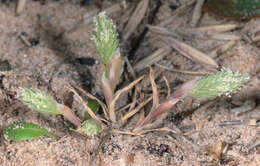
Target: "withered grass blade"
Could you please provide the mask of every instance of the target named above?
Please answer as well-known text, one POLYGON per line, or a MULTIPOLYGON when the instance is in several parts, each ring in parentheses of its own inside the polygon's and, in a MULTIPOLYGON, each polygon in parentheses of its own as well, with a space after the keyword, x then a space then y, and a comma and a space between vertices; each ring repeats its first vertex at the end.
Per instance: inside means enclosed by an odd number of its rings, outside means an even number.
POLYGON ((153 110, 158 107, 159 103, 159 98, 158 93, 157 86, 154 80, 154 72, 152 68, 150 66, 150 75, 149 73, 150 81, 152 86, 153 96, 153 103, 152 110, 153 110))
POLYGON ((209 66, 213 68, 218 68, 218 64, 210 57, 198 50, 189 45, 182 42, 176 39, 167 37, 168 38, 163 38, 164 41, 180 53, 184 56, 200 64, 206 66, 204 65, 209 66))
POLYGON ((141 103, 134 109, 127 113, 125 113, 127 114, 123 116, 121 120, 122 124, 125 124, 127 120, 128 119, 134 115, 138 112, 148 103, 152 100, 152 96, 150 97, 145 101, 141 103))
POLYGON ((91 99, 96 100, 102 108, 103 111, 106 118, 109 119, 108 113, 108 109, 106 105, 96 97, 89 93, 85 91, 81 88, 77 86, 72 86, 77 89, 82 93, 91 99))
POLYGON ((171 93, 170 85, 169 82, 165 76, 163 76, 163 78, 167 87, 168 91, 167 89, 167 97, 166 98, 168 99, 170 97, 171 93))
MULTIPOLYGON (((140 81, 145 77, 147 76, 145 75, 142 76, 135 80, 127 86, 122 89, 118 90, 115 94, 113 99, 109 105, 109 113, 113 115, 112 116, 116 117, 115 110, 115 106, 116 102, 122 93, 123 93, 131 89, 132 88, 140 81)), ((114 119, 115 121, 116 123, 116 119, 114 119)), ((110 116, 111 118, 111 115, 110 116)))
POLYGON ((134 64, 134 69, 135 71, 139 71, 159 61, 165 57, 166 55, 170 54, 171 50, 172 50, 169 46, 165 46, 165 47, 160 48, 155 51, 150 55, 140 61, 135 65, 134 64))
POLYGON ((186 33, 199 34, 203 33, 210 34, 221 33, 233 30, 239 27, 240 27, 240 25, 234 24, 224 24, 220 25, 217 25, 207 26, 195 28, 188 28, 183 31, 186 33))
POLYGON ((190 23, 192 27, 195 27, 196 26, 198 22, 201 17, 202 13, 202 7, 204 3, 205 0, 197 0, 196 5, 195 5, 192 17, 191 23, 190 23))

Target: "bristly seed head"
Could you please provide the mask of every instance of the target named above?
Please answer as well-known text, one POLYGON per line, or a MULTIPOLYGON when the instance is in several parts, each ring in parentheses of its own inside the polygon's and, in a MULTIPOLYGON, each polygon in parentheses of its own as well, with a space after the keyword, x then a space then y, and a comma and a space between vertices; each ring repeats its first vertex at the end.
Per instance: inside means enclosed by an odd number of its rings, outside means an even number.
POLYGON ((234 72, 229 69, 227 69, 223 68, 221 71, 211 75, 204 77, 199 80, 198 81, 194 87, 190 92, 190 96, 197 98, 211 98, 223 95, 230 96, 230 93, 238 91, 244 83, 246 83, 249 79, 249 75, 245 74, 242 74, 238 72, 234 72))
POLYGON ((58 109, 58 105, 56 101, 50 96, 46 93, 36 89, 22 88, 21 87, 21 91, 19 93, 19 97, 23 102, 24 104, 28 106, 32 109, 43 113, 52 114, 60 114, 60 110, 58 109))
POLYGON ((108 19, 104 12, 102 12, 100 13, 96 17, 95 16, 93 21, 94 23, 94 30, 93 35, 91 39, 93 40, 96 47, 98 53, 101 59, 106 66, 114 55, 115 56, 117 52, 118 48, 118 41, 117 36, 116 27, 113 23, 111 19, 108 19))

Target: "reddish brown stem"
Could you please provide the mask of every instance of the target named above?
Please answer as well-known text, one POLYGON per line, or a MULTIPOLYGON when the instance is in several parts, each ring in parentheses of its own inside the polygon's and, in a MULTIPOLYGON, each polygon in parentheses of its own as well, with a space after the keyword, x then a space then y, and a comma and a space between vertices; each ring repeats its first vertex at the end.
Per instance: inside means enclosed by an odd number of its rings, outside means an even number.
POLYGON ((156 119, 160 116, 168 111, 180 100, 187 96, 192 88, 193 88, 197 81, 197 79, 194 79, 185 83, 175 91, 171 97, 166 101, 161 104, 151 113, 142 121, 138 124, 137 128, 140 128, 146 124, 156 119))
POLYGON ((104 96, 105 96, 106 103, 108 106, 111 102, 113 98, 113 94, 114 95, 112 90, 111 87, 109 80, 106 78, 105 73, 104 73, 101 79, 101 85, 103 89, 104 96))
POLYGON ((179 100, 179 99, 170 98, 170 99, 166 101, 161 104, 148 116, 142 121, 139 123, 137 128, 139 128, 143 126, 149 122, 153 121, 154 120, 160 116, 164 113, 171 109, 179 100))
POLYGON ((108 71, 108 79, 110 84, 111 90, 112 91, 114 92, 115 89, 117 84, 118 84, 121 74, 122 70, 122 60, 120 54, 121 53, 117 53, 117 55, 112 58, 107 69, 108 71))
POLYGON ((68 107, 64 105, 60 104, 59 103, 59 107, 62 115, 68 120, 76 126, 79 127, 81 126, 81 122, 80 120, 72 110, 68 107))

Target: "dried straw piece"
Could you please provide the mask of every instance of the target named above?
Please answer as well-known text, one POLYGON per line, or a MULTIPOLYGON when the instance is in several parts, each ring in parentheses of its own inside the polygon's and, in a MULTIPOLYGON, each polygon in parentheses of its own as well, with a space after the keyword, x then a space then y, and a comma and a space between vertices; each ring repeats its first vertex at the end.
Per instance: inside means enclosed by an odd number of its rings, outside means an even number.
POLYGON ((202 12, 201 10, 205 0, 197 0, 194 10, 192 17, 191 24, 192 27, 195 27, 197 24, 200 18, 201 18, 202 12))
POLYGON ((164 75, 163 78, 164 80, 168 90, 167 91, 167 97, 165 98, 169 98, 171 94, 170 84, 169 83, 166 77, 164 75))
POLYGON ((163 38, 163 39, 168 45, 170 42, 170 46, 177 50, 179 52, 186 57, 205 66, 209 66, 213 68, 218 68, 218 64, 210 57, 198 50, 182 42, 177 40, 177 39, 166 37, 168 38, 163 38))
POLYGON ((26 0, 18 0, 16 9, 16 13, 17 15, 21 14, 21 13, 24 9, 26 4, 26 0))
POLYGON ((159 104, 159 100, 157 86, 154 80, 154 72, 152 68, 150 66, 150 76, 149 74, 151 83, 152 86, 153 96, 153 103, 152 110, 156 109, 157 108, 159 104))
POLYGON ((214 34, 210 36, 212 39, 219 40, 240 40, 243 38, 241 36, 229 33, 217 33, 215 34, 214 34))
POLYGON ((163 69, 165 69, 172 72, 175 72, 183 74, 193 75, 202 76, 209 75, 210 73, 203 72, 189 71, 185 70, 181 70, 169 68, 165 66, 161 65, 157 63, 158 64, 154 64, 157 66, 163 69))
POLYGON ((136 29, 137 27, 141 22, 143 18, 148 7, 149 1, 150 0, 144 0, 140 1, 135 10, 132 16, 128 22, 128 23, 125 28, 124 30, 124 34, 123 38, 125 42, 132 34, 136 29))
POLYGON ((208 34, 212 34, 224 32, 230 31, 235 29, 239 27, 239 25, 235 24, 223 24, 221 25, 206 26, 202 27, 194 28, 189 28, 184 30, 184 33, 199 34, 204 33, 208 34))
POLYGON ((115 94, 113 98, 113 99, 109 105, 109 109, 110 117, 115 117, 115 119, 110 119, 114 122, 116 122, 115 106, 116 101, 117 101, 121 94, 127 91, 132 88, 140 81, 146 76, 144 75, 135 80, 127 86, 122 89, 118 90, 115 94))
POLYGON ((153 99, 152 96, 150 97, 145 101, 141 103, 134 109, 129 112, 121 118, 122 125, 123 124, 125 124, 127 120, 128 119, 134 115, 139 111, 142 109, 140 108, 142 108, 153 99))
POLYGON ((134 69, 135 71, 139 71, 161 60, 162 59, 171 52, 171 48, 168 46, 163 47, 158 49, 150 55, 140 61, 135 65, 134 64, 134 69))

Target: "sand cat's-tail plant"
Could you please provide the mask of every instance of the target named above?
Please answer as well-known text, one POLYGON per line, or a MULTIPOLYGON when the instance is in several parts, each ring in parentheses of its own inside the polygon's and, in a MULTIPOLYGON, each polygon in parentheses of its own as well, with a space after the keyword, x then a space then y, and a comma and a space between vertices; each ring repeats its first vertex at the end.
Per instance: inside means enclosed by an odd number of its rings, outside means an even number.
MULTIPOLYGON (((97 52, 100 58, 104 65, 104 71, 101 80, 101 85, 103 89, 104 94, 107 105, 110 105, 114 95, 114 91, 119 81, 122 71, 122 60, 119 49, 116 28, 111 19, 110 21, 106 16, 105 13, 100 13, 99 15, 94 18, 94 30, 92 38, 96 47, 97 52)), ((114 109, 110 110, 109 111, 109 117, 114 123, 116 120, 116 116, 114 110, 114 109)))
POLYGON ((247 74, 242 74, 238 72, 234 72, 229 69, 222 69, 221 71, 211 75, 197 79, 194 79, 185 83, 179 88, 175 91, 169 99, 161 104, 150 113, 145 119, 140 122, 135 130, 135 131, 139 131, 143 126, 158 118, 159 117, 164 113, 168 111, 179 101, 185 97, 190 96, 196 98, 203 99, 212 98, 223 95, 230 95, 230 93, 235 92, 245 83, 248 81, 249 77, 247 74))
POLYGON ((79 127, 81 124, 80 120, 70 108, 62 104, 57 103, 53 98, 46 93, 36 89, 22 88, 21 89, 20 93, 19 91, 19 96, 23 103, 28 106, 32 109, 42 113, 56 115, 62 114, 64 117, 76 126, 79 127))

